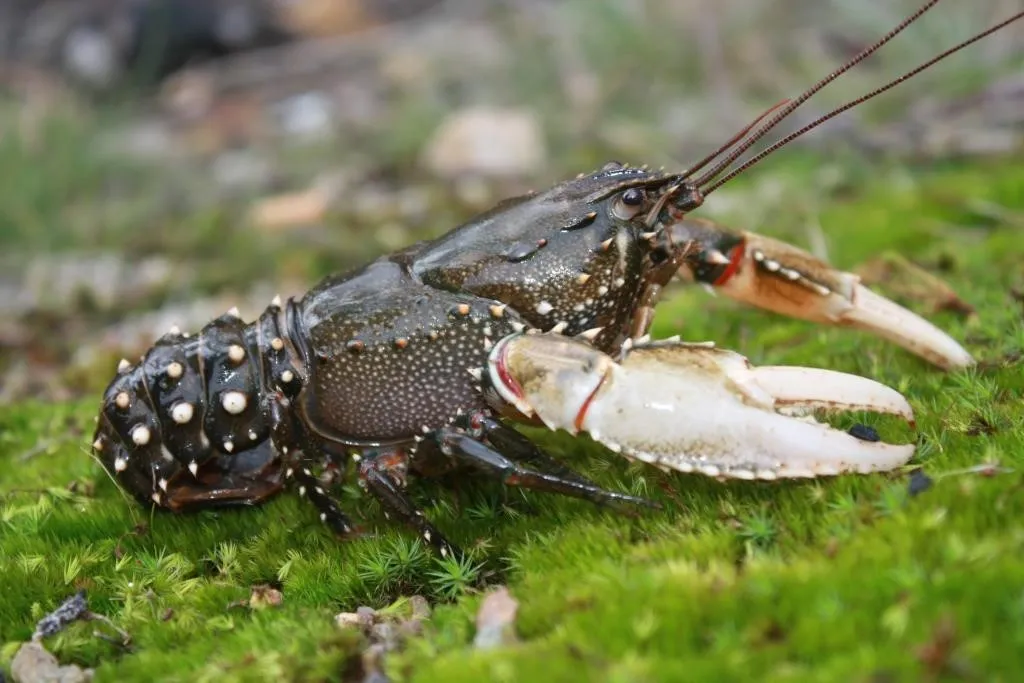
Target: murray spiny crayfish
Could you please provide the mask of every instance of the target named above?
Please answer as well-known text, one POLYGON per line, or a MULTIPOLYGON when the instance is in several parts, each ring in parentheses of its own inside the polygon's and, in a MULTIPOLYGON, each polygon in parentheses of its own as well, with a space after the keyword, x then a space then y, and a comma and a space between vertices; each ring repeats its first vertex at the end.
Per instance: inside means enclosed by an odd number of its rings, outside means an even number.
MULTIPOLYGON (((173 328, 134 365, 124 360, 104 396, 92 450, 117 483, 145 504, 180 511, 216 505, 256 504, 281 491, 290 479, 336 533, 349 535, 354 527, 312 468, 355 460, 360 484, 381 502, 388 514, 410 525, 444 556, 456 550, 405 493, 407 476, 440 461, 465 465, 512 486, 555 492, 614 506, 651 505, 641 498, 605 490, 550 458, 506 422, 506 418, 583 432, 615 450, 661 467, 725 478, 769 479, 890 470, 911 458, 915 447, 861 439, 804 417, 813 409, 867 409, 914 418, 902 395, 866 378, 811 368, 754 368, 739 354, 675 340, 650 341, 647 335, 661 291, 676 276, 699 282, 746 303, 819 322, 861 328, 890 339, 947 370, 971 366, 974 359, 944 332, 802 250, 752 233, 738 232, 689 215, 717 188, 799 135, 904 80, 904 76, 818 119, 736 167, 732 163, 802 102, 892 38, 936 3, 932 0, 877 42, 797 98, 777 105, 695 166, 677 174, 612 163, 541 192, 510 199, 435 240, 384 256, 350 273, 327 278, 298 300, 276 300, 251 324, 231 310, 191 336, 173 328)), ((909 72, 913 74, 1024 16, 1020 13, 909 72)))

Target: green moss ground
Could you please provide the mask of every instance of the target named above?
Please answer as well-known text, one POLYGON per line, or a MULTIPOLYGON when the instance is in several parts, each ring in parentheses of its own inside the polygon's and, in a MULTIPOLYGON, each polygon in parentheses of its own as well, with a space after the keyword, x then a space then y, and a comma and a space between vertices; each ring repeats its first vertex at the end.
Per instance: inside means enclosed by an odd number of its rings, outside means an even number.
MULTIPOLYGON (((333 614, 419 592, 438 604, 424 636, 387 661, 392 678, 411 681, 904 680, 1016 680, 1024 664, 1024 364, 1024 306, 1011 290, 1024 287, 1024 166, 1011 162, 910 171, 859 178, 854 189, 829 199, 819 211, 833 262, 848 269, 877 254, 900 253, 938 274, 979 311, 974 323, 945 312, 931 316, 984 361, 976 372, 946 375, 878 339, 782 319, 688 290, 662 306, 655 331, 661 337, 680 329, 691 339, 713 339, 762 363, 808 364, 867 375, 903 390, 917 411, 920 447, 914 462, 935 480, 930 490, 910 497, 907 473, 791 483, 729 483, 629 466, 586 440, 536 433, 550 449, 609 486, 645 493, 666 504, 667 510, 633 519, 600 512, 584 503, 478 484, 446 489, 427 481, 413 488, 432 516, 459 543, 472 550, 480 569, 442 565, 406 534, 385 526, 377 508, 351 489, 342 497, 380 536, 337 544, 302 502, 287 494, 261 508, 181 517, 153 514, 125 501, 86 453, 96 399, 61 405, 23 404, 0 412, 0 662, 5 667, 38 618, 80 587, 88 588, 92 610, 107 616, 134 636, 130 653, 92 636, 93 624, 77 624, 46 643, 65 662, 97 667, 100 680, 338 680, 354 663, 360 639, 333 626, 333 614), (471 649, 474 614, 482 598, 467 582, 483 573, 507 585, 519 603, 518 644, 484 654, 471 649), (284 591, 281 607, 252 610, 237 605, 255 585, 270 582, 284 591), (1013 471, 990 476, 955 472, 992 460, 1013 471)), ((756 229, 784 235, 789 216, 778 214, 756 229)), ((907 435, 893 424, 865 418, 894 437, 907 435)), ((814 167, 793 167, 809 178, 814 167)))

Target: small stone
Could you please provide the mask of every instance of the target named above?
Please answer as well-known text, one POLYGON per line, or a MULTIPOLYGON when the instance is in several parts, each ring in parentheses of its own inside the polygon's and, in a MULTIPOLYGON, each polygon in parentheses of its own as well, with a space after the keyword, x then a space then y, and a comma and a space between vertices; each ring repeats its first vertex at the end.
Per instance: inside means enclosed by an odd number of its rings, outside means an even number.
POLYGON ((875 429, 869 426, 857 423, 848 430, 848 433, 858 439, 870 442, 877 442, 881 440, 879 435, 875 429))
POLYGON ((507 587, 501 586, 489 593, 484 599, 478 611, 476 619, 476 633, 473 644, 476 649, 489 649, 515 641, 514 625, 518 609, 518 603, 510 594, 507 587))
POLYGON ((540 172, 545 164, 547 153, 540 123, 533 111, 479 107, 463 109, 452 114, 443 122, 427 145, 424 161, 429 170, 442 177, 455 178, 467 176, 516 177, 528 176, 540 172))
POLYGON ((931 488, 934 482, 921 468, 916 468, 910 474, 908 485, 908 494, 913 497, 931 488))
POLYGON ((283 602, 283 594, 278 590, 269 585, 263 584, 253 587, 249 601, 249 607, 253 609, 260 609, 280 606, 283 602))
POLYGON ((343 612, 335 615, 335 622, 339 627, 346 628, 355 628, 359 627, 361 622, 358 614, 350 612, 343 612))
POLYGON ((19 682, 56 681, 63 683, 85 683, 93 679, 92 669, 82 669, 75 665, 62 666, 54 655, 52 654, 39 642, 31 641, 23 644, 16 653, 10 665, 11 674, 14 681, 19 682))

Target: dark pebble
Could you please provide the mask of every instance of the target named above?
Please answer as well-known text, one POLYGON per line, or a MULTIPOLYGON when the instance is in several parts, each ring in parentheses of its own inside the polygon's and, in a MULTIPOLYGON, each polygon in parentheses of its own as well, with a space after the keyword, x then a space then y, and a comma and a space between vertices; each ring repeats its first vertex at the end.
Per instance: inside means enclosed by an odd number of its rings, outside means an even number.
POLYGON ((859 423, 854 425, 849 429, 848 433, 853 436, 861 440, 872 442, 877 442, 881 440, 879 435, 874 428, 859 423))

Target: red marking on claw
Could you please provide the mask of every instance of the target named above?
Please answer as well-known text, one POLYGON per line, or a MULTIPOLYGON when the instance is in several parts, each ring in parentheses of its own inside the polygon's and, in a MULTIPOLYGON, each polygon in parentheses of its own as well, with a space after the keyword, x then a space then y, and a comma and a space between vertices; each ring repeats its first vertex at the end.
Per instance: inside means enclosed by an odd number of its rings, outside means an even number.
POLYGON ((583 424, 587 413, 592 403, 601 387, 605 382, 607 375, 603 375, 593 390, 583 403, 574 421, 574 426, 577 431, 584 431, 583 424))
POLYGON ((507 366, 508 345, 506 344, 502 349, 498 358, 497 367, 498 374, 501 381, 504 386, 514 393, 517 398, 525 402, 525 396, 522 388, 509 372, 507 366))
POLYGON ((730 261, 720 277, 713 282, 714 287, 723 285, 736 274, 739 272, 739 268, 746 251, 746 244, 745 240, 741 240, 730 252, 729 257, 730 261))

